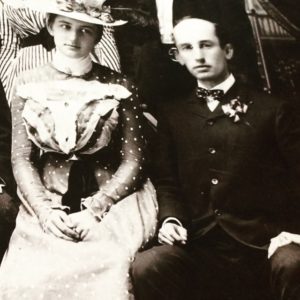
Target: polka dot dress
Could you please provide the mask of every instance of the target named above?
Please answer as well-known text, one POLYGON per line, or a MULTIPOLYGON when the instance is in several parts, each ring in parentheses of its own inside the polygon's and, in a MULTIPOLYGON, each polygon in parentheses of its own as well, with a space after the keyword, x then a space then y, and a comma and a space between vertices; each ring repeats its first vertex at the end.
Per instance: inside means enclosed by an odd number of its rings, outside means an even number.
POLYGON ((12 105, 13 133, 12 159, 14 172, 23 204, 18 215, 16 228, 11 239, 10 245, 0 269, 0 299, 47 299, 73 299, 108 300, 133 299, 130 281, 129 268, 137 250, 152 237, 155 231, 157 207, 155 191, 150 181, 143 179, 144 151, 142 116, 139 108, 137 88, 119 74, 94 64, 91 74, 82 78, 73 78, 56 70, 50 64, 25 74, 20 80, 19 86, 33 84, 30 92, 16 90, 12 105), (109 197, 115 203, 101 222, 95 221, 85 239, 79 242, 66 241, 44 233, 37 217, 41 214, 46 214, 53 209, 63 209, 61 201, 68 188, 71 167, 78 159, 91 166, 98 186, 97 197, 86 198, 82 203, 96 218, 99 213, 99 199, 109 197), (39 84, 48 82, 48 86, 57 81, 61 82, 60 87, 64 91, 60 96, 51 88, 39 84), (110 91, 102 98, 100 89, 104 87, 110 91), (75 87, 68 94, 64 85, 71 86, 75 87), (52 90, 51 96, 46 90, 52 90), (49 97, 52 102, 47 104, 49 97))

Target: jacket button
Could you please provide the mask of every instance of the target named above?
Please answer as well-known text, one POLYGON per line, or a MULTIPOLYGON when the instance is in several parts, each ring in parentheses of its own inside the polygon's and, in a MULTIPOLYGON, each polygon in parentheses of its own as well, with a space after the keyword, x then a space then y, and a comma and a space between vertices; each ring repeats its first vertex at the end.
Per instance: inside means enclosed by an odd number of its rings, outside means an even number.
POLYGON ((210 120, 206 122, 208 123, 207 124, 210 126, 214 125, 214 121, 210 120))
POLYGON ((220 216, 222 215, 221 211, 219 209, 215 209, 214 212, 215 215, 220 216))
POLYGON ((211 180, 211 182, 213 185, 217 185, 219 183, 218 179, 214 178, 211 180))
POLYGON ((210 154, 215 154, 216 153, 216 149, 212 148, 209 148, 208 150, 210 154))

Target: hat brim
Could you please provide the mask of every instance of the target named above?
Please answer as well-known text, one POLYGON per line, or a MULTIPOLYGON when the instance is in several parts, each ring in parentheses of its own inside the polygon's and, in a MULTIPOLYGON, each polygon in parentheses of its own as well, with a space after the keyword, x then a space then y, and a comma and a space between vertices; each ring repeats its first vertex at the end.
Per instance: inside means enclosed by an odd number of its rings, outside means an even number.
POLYGON ((108 22, 95 17, 89 16, 88 14, 80 12, 74 11, 63 11, 58 9, 56 4, 55 1, 39 0, 25 0, 22 4, 33 10, 45 13, 49 13, 63 16, 81 21, 98 25, 107 26, 118 26, 123 25, 128 22, 124 20, 115 20, 112 22, 108 22))

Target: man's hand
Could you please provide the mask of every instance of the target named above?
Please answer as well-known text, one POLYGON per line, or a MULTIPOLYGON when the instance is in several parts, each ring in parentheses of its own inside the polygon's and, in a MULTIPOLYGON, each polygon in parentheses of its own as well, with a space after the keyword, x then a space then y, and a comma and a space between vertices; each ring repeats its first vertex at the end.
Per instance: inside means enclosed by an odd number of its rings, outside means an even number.
POLYGON ((79 233, 75 231, 75 226, 71 221, 71 220, 67 214, 67 213, 61 210, 57 209, 53 209, 45 219, 42 225, 43 228, 46 233, 54 235, 56 237, 70 241, 76 241, 76 242, 80 240, 80 235, 79 233))
POLYGON ((158 238, 159 243, 164 244, 172 245, 176 243, 186 244, 187 238, 187 230, 183 227, 177 224, 171 223, 172 222, 167 222, 162 225, 162 226, 159 231, 158 238))
POLYGON ((300 235, 286 232, 281 232, 279 235, 274 238, 271 239, 271 241, 270 245, 268 249, 268 258, 270 258, 275 252, 278 248, 289 244, 291 243, 295 243, 299 245, 300 245, 300 235))

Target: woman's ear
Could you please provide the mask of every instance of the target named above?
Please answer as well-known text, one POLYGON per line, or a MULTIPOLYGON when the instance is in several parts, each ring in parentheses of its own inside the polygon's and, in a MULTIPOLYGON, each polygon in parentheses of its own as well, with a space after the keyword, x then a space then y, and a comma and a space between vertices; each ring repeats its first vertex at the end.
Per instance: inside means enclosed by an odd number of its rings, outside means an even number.
POLYGON ((227 60, 231 60, 232 59, 234 54, 234 50, 232 44, 229 43, 224 46, 225 56, 227 60))
POLYGON ((54 34, 53 33, 53 29, 52 28, 53 24, 51 21, 50 23, 48 19, 46 22, 46 27, 50 35, 53 36, 54 34))

